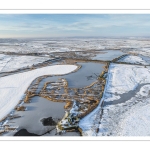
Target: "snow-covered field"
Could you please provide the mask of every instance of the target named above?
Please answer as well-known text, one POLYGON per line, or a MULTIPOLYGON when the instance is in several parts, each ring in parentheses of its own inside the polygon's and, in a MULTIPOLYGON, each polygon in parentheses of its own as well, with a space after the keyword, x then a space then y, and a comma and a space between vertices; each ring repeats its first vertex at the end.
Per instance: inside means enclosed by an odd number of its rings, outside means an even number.
POLYGON ((60 52, 75 51, 94 50, 103 50, 110 49, 108 50, 117 49, 123 49, 121 50, 132 52, 144 54, 146 56, 150 55, 149 49, 150 45, 150 39, 148 38, 100 38, 64 38, 54 39, 50 39, 7 39, 9 40, 4 39, 0 39, 0 52, 7 52, 32 53, 30 52, 45 53, 60 52))
MULTIPOLYGON (((140 102, 134 105, 124 114, 123 115, 124 118, 120 121, 118 133, 117 131, 116 135, 123 136, 150 136, 150 97, 148 95, 144 96, 140 94, 134 98, 140 102), (139 97, 140 95, 141 97, 141 98, 139 97)), ((142 87, 141 89, 145 87, 145 86, 149 88, 145 91, 145 90, 143 91, 147 92, 149 93, 150 89, 149 90, 150 86, 150 84, 142 87)))
POLYGON ((150 48, 148 47, 149 48, 145 47, 141 47, 141 48, 134 49, 129 51, 129 53, 140 54, 144 56, 149 56, 150 58, 150 48))
POLYGON ((43 57, 27 56, 20 56, 8 55, 0 54, 0 72, 6 72, 15 70, 21 68, 29 66, 33 66, 31 65, 41 63, 50 59, 49 57, 43 57))
POLYGON ((103 113, 101 120, 100 118, 100 114, 101 108, 99 103, 99 105, 94 111, 82 119, 79 124, 83 131, 83 134, 91 136, 96 135, 100 136, 105 135, 103 136, 110 135, 148 135, 150 130, 150 128, 146 125, 149 125, 149 105, 142 107, 141 106, 149 101, 149 98, 146 98, 144 102, 143 101, 143 97, 150 97, 149 96, 149 92, 150 88, 149 86, 150 80, 150 67, 139 66, 131 65, 115 64, 111 64, 109 68, 109 70, 103 98, 102 98, 105 103, 104 102, 103 113), (142 85, 145 87, 141 87, 139 94, 138 92, 138 87, 142 86, 142 85), (148 84, 147 86, 142 84, 148 84), (139 128, 139 132, 135 132, 138 130, 139 128), (141 123, 139 123, 140 121, 141 120, 141 123), (143 118, 144 121, 142 121, 143 118), (96 130, 99 129, 99 131, 96 130), (147 126, 146 128, 144 127, 147 126))
POLYGON ((120 103, 113 105, 108 105, 104 106, 103 111, 103 116, 101 120, 101 125, 100 123, 99 130, 100 128, 98 135, 101 136, 101 135, 105 136, 109 135, 118 136, 149 136, 150 134, 150 109, 150 97, 149 93, 150 89, 150 84, 145 84, 147 85, 142 85, 138 91, 135 91, 135 92, 130 99, 129 97, 124 103, 120 103))
POLYGON ((128 135, 132 136, 149 135, 150 127, 146 126, 150 124, 149 119, 149 105, 142 106, 149 101, 149 95, 150 85, 147 83, 150 83, 150 67, 144 68, 146 67, 136 66, 115 64, 111 64, 109 71, 108 78, 108 80, 105 93, 103 99, 106 104, 103 108, 103 114, 99 128, 100 129, 98 135, 124 135, 122 136, 128 135), (114 102, 120 99, 121 97, 122 101, 124 98, 124 102, 120 103, 113 104, 107 104, 107 102, 111 102, 112 101, 114 102), (137 87, 144 84, 148 84, 141 87, 140 92, 136 91, 137 87), (130 93, 135 89, 135 93, 130 93), (123 94, 125 95, 120 95, 123 94))
MULTIPOLYGON (((110 94, 110 97, 112 97, 112 94, 121 94, 126 93, 132 90, 135 90, 137 86, 143 83, 150 83, 150 67, 146 67, 146 68, 142 66, 127 65, 119 64, 111 64, 109 68, 108 77, 107 81, 105 97, 105 101, 111 101, 113 100, 108 98, 110 94)), ((116 95, 115 98, 116 100, 116 95)))
POLYGON ((7 55, 1 54, 0 55, 0 72, 2 70, 11 59, 11 57, 7 55))
MULTIPOLYGON (((83 131, 83 135, 94 136, 105 136, 110 135, 117 136, 115 135, 127 136, 138 135, 136 136, 146 135, 150 135, 150 108, 150 67, 146 66, 140 66, 140 64, 144 65, 149 65, 150 61, 146 58, 137 56, 128 56, 118 61, 129 63, 133 65, 117 64, 110 64, 109 71, 107 77, 107 82, 105 88, 104 94, 102 99, 104 102, 103 108, 101 108, 101 104, 87 116, 80 120, 79 126, 83 131), (101 110, 104 110, 101 116, 101 110), (138 66, 133 64, 139 64, 138 66)), ((11 39, 7 41, 4 39, 0 39, 0 52, 36 53, 43 53, 43 55, 49 56, 49 53, 58 52, 81 51, 96 50, 104 52, 104 50, 122 50, 125 52, 140 54, 146 56, 150 56, 150 39, 146 38, 141 38, 137 39, 133 38, 117 39, 88 38, 82 39, 51 39, 13 40, 11 39)), ((63 74, 68 73, 76 69, 78 66, 70 65, 56 65, 33 70, 26 72, 8 76, 0 78, 0 120, 8 114, 15 107, 18 102, 22 97, 25 91, 32 81, 36 78, 43 75, 50 74, 63 74)), ((19 56, 9 55, 0 54, 0 72, 4 72, 11 71, 21 68, 33 65, 50 59, 50 57, 19 56)))
POLYGON ((47 75, 56 75, 65 74, 74 71, 78 67, 74 65, 53 65, 55 66, 50 66, 41 68, 26 72, 7 76, 5 77, 1 77, 0 80, 0 120, 8 114, 17 104, 22 97, 25 91, 33 80, 38 77, 40 76, 47 75))
POLYGON ((138 56, 134 56, 131 55, 124 57, 117 62, 124 62, 134 64, 140 64, 146 65, 150 64, 148 63, 140 57, 138 56))

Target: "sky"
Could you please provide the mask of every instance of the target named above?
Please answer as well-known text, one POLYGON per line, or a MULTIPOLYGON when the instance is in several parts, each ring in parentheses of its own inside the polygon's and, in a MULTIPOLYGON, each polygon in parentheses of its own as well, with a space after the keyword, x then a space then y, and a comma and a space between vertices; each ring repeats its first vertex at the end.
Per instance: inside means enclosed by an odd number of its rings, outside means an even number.
POLYGON ((104 37, 115 36, 150 36, 150 14, 0 14, 0 38, 10 38, 23 37, 27 38, 36 37, 38 38, 43 37, 72 37, 76 36, 87 37, 100 36, 104 37))

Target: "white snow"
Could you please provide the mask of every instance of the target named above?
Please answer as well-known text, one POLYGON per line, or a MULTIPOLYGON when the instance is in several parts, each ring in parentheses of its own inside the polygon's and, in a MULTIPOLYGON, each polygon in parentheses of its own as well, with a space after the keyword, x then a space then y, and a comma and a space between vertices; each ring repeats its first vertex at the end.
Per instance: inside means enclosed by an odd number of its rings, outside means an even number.
POLYGON ((25 39, 19 40, 19 39, 14 41, 12 38, 12 40, 0 39, 0 51, 3 52, 9 52, 29 53, 33 52, 40 53, 42 52, 43 54, 45 53, 58 52, 75 51, 94 50, 117 49, 121 49, 128 52, 132 52, 146 56, 150 56, 150 39, 148 38, 139 38, 135 37, 137 38, 117 38, 119 39, 113 38, 72 38, 48 39, 44 39, 44 38, 36 40, 37 39, 30 39, 30 41, 25 39))
MULTIPOLYGON (((134 90, 141 84, 145 84, 150 83, 150 67, 138 66, 133 65, 115 64, 111 64, 108 71, 107 84, 106 82, 104 94, 102 100, 103 101, 108 102, 115 101, 120 99, 121 94, 127 93, 130 91, 134 90)), ((81 127, 83 131, 83 135, 93 136, 94 135, 100 135, 98 136, 110 134, 110 133, 114 131, 115 132, 119 126, 118 124, 122 117, 123 119, 125 115, 121 115, 124 111, 128 111, 135 103, 136 102, 141 101, 136 99, 138 98, 131 98, 131 100, 125 103, 123 103, 115 105, 109 105, 104 107, 103 110, 103 114, 102 119, 100 119, 100 115, 101 109, 101 103, 99 104, 97 108, 88 115, 82 119, 79 123, 80 129, 81 127), (99 128, 99 132, 97 133, 96 133, 98 128, 99 128), (98 123, 101 120, 101 124, 98 123)), ((143 96, 148 95, 148 92, 145 92, 145 88, 149 89, 150 87, 145 86, 139 91, 141 92, 143 96)))
POLYGON ((137 93, 138 97, 144 96, 148 96, 150 94, 149 90, 150 92, 150 85, 143 85, 145 86, 141 87, 140 91, 137 93))
POLYGON ((82 119, 80 120, 79 125, 79 126, 82 130, 83 137, 84 136, 96 136, 96 130, 99 126, 98 119, 99 121, 100 113, 100 107, 98 106, 97 108, 93 110, 93 111, 82 119))
POLYGON ((138 46, 136 50, 132 50, 130 51, 131 53, 140 54, 144 56, 149 56, 150 58, 150 50, 148 46, 148 48, 146 47, 141 47, 140 49, 138 46))
POLYGON ((141 99, 141 101, 135 105, 134 105, 123 115, 123 119, 120 122, 119 127, 120 125, 120 131, 119 129, 117 135, 126 136, 149 136, 150 134, 150 100, 149 96, 150 90, 150 84, 148 84, 141 87, 139 92, 135 95, 136 99, 137 100, 141 99))
MULTIPOLYGON (((120 136, 150 136, 150 104, 145 105, 147 106, 137 106, 133 108, 131 109, 133 110, 129 110, 125 116, 124 120, 122 121, 120 127, 121 125, 122 130, 118 133, 120 136), (130 111, 130 115, 129 113, 130 111)), ((150 102, 150 99, 149 100, 150 102)))
POLYGON ((21 68, 29 66, 33 66, 31 65, 41 63, 50 59, 49 57, 45 57, 29 56, 22 56, 8 55, 0 54, 0 72, 6 72, 15 70, 21 68))
MULTIPOLYGON (((103 107, 103 114, 99 128, 99 132, 98 134, 99 136, 104 135, 108 135, 113 134, 111 135, 131 136, 135 136, 150 135, 150 120, 149 122, 150 116, 150 110, 149 112, 150 104, 149 106, 150 101, 149 97, 150 85, 149 86, 150 80, 150 67, 144 68, 146 67, 130 65, 111 64, 109 70, 108 79, 103 100, 106 102, 115 101, 119 99, 119 96, 117 99, 116 94, 120 95, 121 94, 122 94, 130 92, 138 87, 138 85, 144 84, 148 84, 141 87, 139 92, 137 94, 135 90, 136 95, 131 95, 130 94, 131 98, 128 98, 125 102, 112 105, 107 105, 103 107)), ((124 94, 124 98, 126 97, 124 94)))
POLYGON ((117 62, 124 62, 134 64, 139 64, 148 65, 148 63, 140 57, 138 56, 134 56, 131 55, 124 57, 117 62))
POLYGON ((7 55, 1 54, 0 55, 0 71, 5 67, 9 60, 10 62, 11 58, 11 57, 7 55))
POLYGON ((34 79, 40 76, 47 75, 56 75, 65 74, 73 71, 78 67, 74 65, 54 65, 56 66, 51 66, 45 67, 22 73, 12 75, 0 78, 0 120, 8 114, 17 104, 22 97, 25 91, 34 79))
MULTIPOLYGON (((106 86, 106 90, 105 97, 111 94, 116 94, 114 93, 121 94, 126 93, 130 91, 135 89, 139 84, 146 83, 150 83, 150 67, 146 67, 146 68, 142 66, 127 65, 119 64, 111 64, 109 68, 108 77, 108 81, 106 86)), ((110 97, 113 95, 109 96, 110 97)), ((116 99, 116 96, 115 97, 116 99)))
POLYGON ((99 129, 100 129, 98 135, 101 136, 101 135, 105 136, 109 135, 116 136, 149 136, 150 134, 150 109, 149 111, 150 103, 150 97, 149 93, 150 89, 150 84, 146 84, 140 88, 139 92, 135 92, 136 94, 134 95, 125 102, 124 103, 120 103, 113 105, 108 105, 103 107, 103 115, 101 121, 101 123, 99 129), (143 96, 143 92, 148 94, 144 94, 143 96))

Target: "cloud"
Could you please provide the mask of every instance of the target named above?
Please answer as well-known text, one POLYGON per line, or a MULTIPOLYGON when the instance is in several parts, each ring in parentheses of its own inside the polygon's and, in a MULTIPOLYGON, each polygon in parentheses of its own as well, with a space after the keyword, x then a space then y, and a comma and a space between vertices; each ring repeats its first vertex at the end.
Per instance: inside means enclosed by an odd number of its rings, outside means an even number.
POLYGON ((70 15, 62 15, 64 14, 59 15, 45 14, 47 15, 42 14, 38 15, 39 14, 33 15, 28 14, 24 15, 18 14, 17 15, 13 14, 7 15, 0 15, 0 34, 4 33, 4 31, 6 35, 11 33, 12 35, 17 33, 20 34, 27 34, 32 32, 33 33, 37 35, 39 34, 37 33, 48 35, 52 34, 61 35, 65 34, 76 35, 85 34, 82 36, 89 34, 94 34, 91 36, 98 35, 102 35, 103 33, 103 36, 111 34, 116 35, 120 34, 123 35, 129 35, 134 33, 134 34, 138 32, 143 34, 147 32, 147 34, 150 33, 150 28, 149 30, 150 22, 150 15, 143 15, 137 14, 133 15, 127 14, 128 15, 118 14, 113 14, 109 15, 103 14, 99 14, 95 15, 93 14, 79 15, 81 14, 74 15, 76 14, 70 15))

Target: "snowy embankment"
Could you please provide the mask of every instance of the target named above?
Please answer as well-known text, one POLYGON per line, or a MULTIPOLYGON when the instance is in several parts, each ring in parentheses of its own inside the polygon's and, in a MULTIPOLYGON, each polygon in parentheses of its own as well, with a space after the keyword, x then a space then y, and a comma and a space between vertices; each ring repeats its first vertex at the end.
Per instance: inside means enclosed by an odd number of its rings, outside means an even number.
POLYGON ((109 68, 108 79, 108 81, 106 87, 106 92, 104 96, 105 97, 105 101, 110 101, 114 100, 113 98, 112 100, 112 95, 115 96, 115 99, 116 99, 116 94, 121 94, 126 93, 132 90, 135 90, 138 85, 144 83, 150 83, 150 67, 146 67, 146 68, 142 66, 127 65, 119 64, 111 64, 109 68))
POLYGON ((149 118, 148 120, 149 113, 148 115, 149 110, 142 111, 145 109, 149 109, 148 106, 144 105, 145 101, 147 104, 148 100, 147 97, 144 101, 144 97, 148 96, 149 94, 150 72, 150 67, 145 68, 141 66, 113 64, 111 64, 109 70, 108 78, 108 82, 106 87, 106 91, 104 95, 103 99, 106 104, 103 108, 103 114, 99 128, 99 132, 98 134, 99 136, 104 135, 131 135, 129 136, 138 135, 142 135, 147 132, 146 136, 149 132, 150 128, 149 127, 145 128, 146 127, 148 123, 150 126, 149 118), (126 100, 124 102, 113 104, 107 104, 107 102, 114 102, 118 100, 122 100, 126 100), (145 87, 141 87, 140 92, 136 91, 137 88, 138 87, 143 84, 149 84, 145 87), (128 93, 132 91, 136 92, 134 94, 128 93), (120 95, 123 94, 125 95, 120 95))
POLYGON ((56 66, 51 66, 45 67, 22 73, 20 73, 0 78, 0 120, 8 114, 17 104, 22 97, 24 93, 28 87, 34 79, 40 76, 47 75, 55 75, 66 74, 71 72, 78 68, 74 65, 54 65, 56 66))
POLYGON ((0 72, 6 72, 15 70, 21 68, 31 66, 34 64, 36 64, 41 63, 50 59, 49 57, 45 57, 29 56, 22 56, 8 55, 0 54, 0 72))
POLYGON ((125 57, 124 57, 121 59, 117 61, 120 62, 124 62, 134 64, 138 64, 149 65, 147 62, 140 57, 138 56, 134 56, 130 55, 125 57))
MULTIPOLYGON (((102 100, 107 103, 114 102, 121 99, 122 94, 124 94, 124 97, 128 98, 128 97, 126 97, 130 91, 136 90, 137 87, 142 84, 146 84, 150 83, 150 67, 138 66, 133 65, 115 64, 110 64, 107 78, 107 82, 105 88, 104 94, 102 100)), ((94 135, 100 135, 98 136, 105 135, 115 135, 119 133, 120 132, 118 128, 120 128, 118 124, 123 121, 124 116, 124 112, 128 111, 130 108, 141 100, 137 100, 137 98, 132 98, 132 94, 129 98, 129 102, 127 99, 127 102, 123 103, 119 103, 115 105, 109 105, 109 104, 103 107, 103 114, 101 120, 100 117, 101 107, 99 103, 99 105, 95 110, 81 120, 79 124, 80 128, 82 128, 83 132, 83 135, 93 136, 94 135)), ((132 119, 134 120, 135 115, 132 119)))

